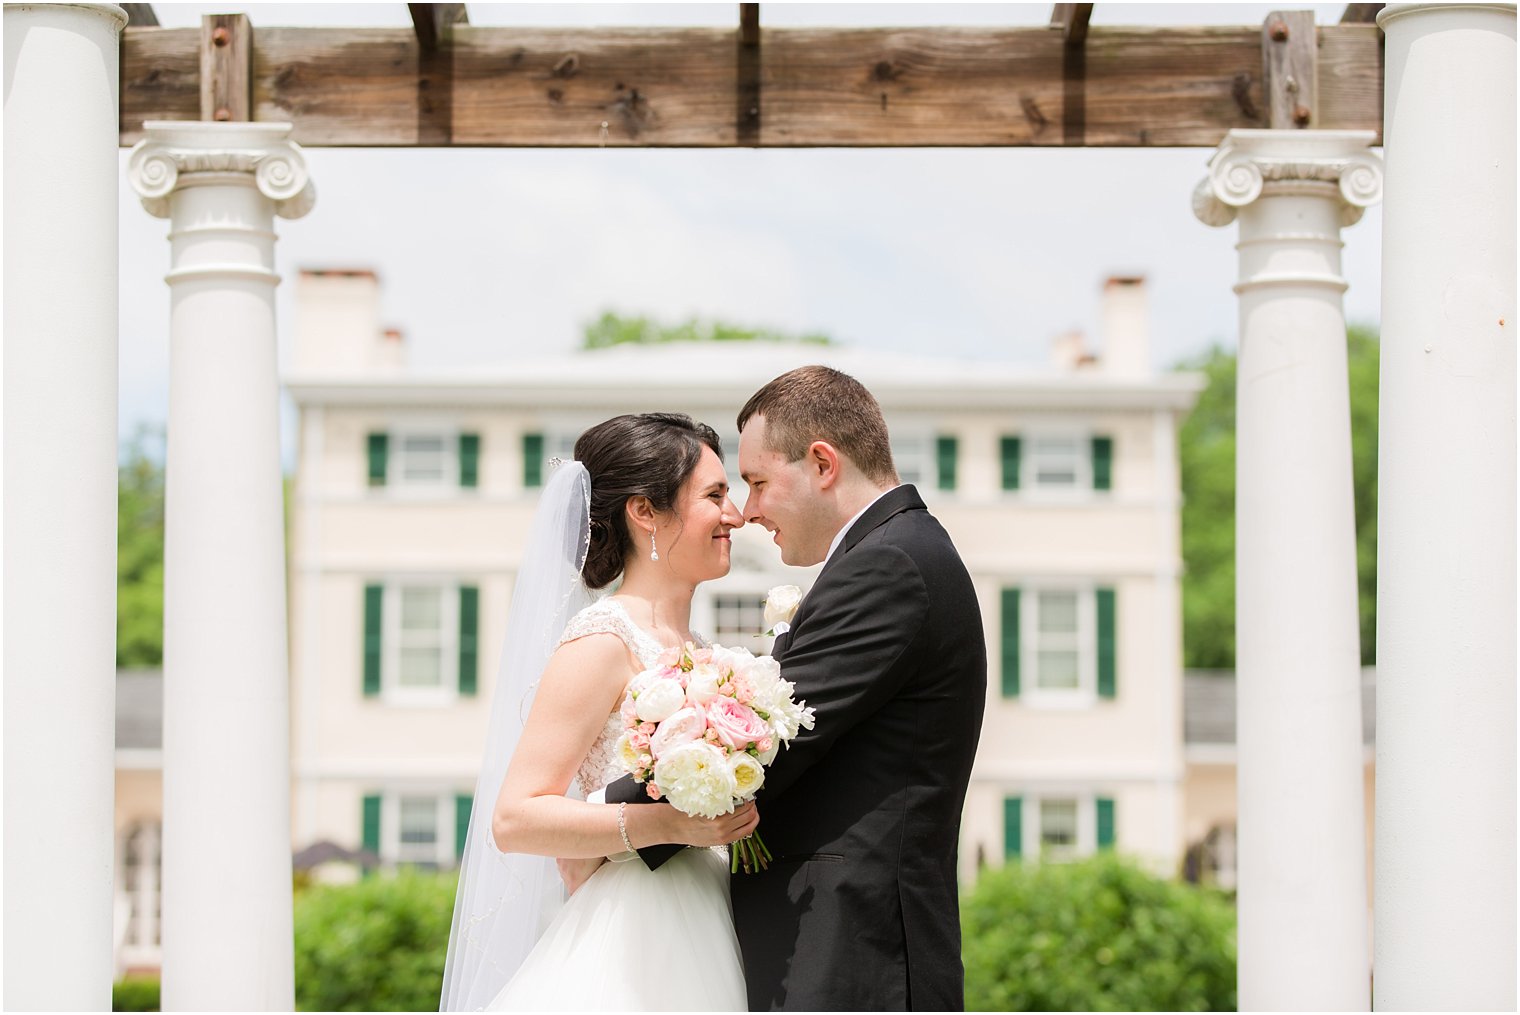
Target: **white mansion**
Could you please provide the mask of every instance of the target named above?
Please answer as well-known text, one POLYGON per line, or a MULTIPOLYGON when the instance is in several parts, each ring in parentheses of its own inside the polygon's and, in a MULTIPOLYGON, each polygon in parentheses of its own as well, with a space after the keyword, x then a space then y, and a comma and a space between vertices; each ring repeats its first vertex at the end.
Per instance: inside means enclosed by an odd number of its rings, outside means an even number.
MULTIPOLYGON (((1197 377, 1150 373, 1142 283, 1115 279, 1106 286, 1104 359, 1084 355, 1074 336, 1056 344, 1056 362, 1044 372, 837 348, 756 343, 624 346, 447 375, 424 375, 404 369, 400 335, 380 328, 378 281, 362 272, 304 272, 298 282, 295 356, 285 382, 299 409, 299 451, 290 529, 293 833, 296 850, 322 840, 370 850, 388 862, 452 863, 468 812, 514 575, 549 457, 571 458, 575 438, 588 426, 614 414, 662 409, 689 412, 724 434, 738 504, 734 417, 748 395, 770 378, 801 363, 824 361, 857 377, 877 395, 887 415, 901 479, 917 486, 953 537, 978 585, 991 667, 987 718, 965 816, 960 869, 969 882, 978 865, 1017 855, 1086 853, 1108 844, 1176 870, 1186 837, 1177 429, 1200 387, 1197 377)), ((785 568, 762 531, 736 532, 733 572, 699 591, 692 626, 727 644, 752 638, 764 628, 759 603, 770 586, 812 578, 785 568)))

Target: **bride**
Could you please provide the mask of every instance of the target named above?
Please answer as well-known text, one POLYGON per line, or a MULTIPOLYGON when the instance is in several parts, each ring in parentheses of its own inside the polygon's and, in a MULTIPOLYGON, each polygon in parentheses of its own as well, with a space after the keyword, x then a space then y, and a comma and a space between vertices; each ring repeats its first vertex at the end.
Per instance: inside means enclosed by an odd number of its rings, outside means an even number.
POLYGON ((677 413, 617 416, 586 431, 575 444, 576 461, 557 466, 545 487, 513 595, 487 744, 463 855, 440 1010, 746 1010, 745 986, 729 901, 726 845, 751 833, 759 821, 753 803, 712 820, 689 817, 664 802, 629 808, 586 802, 623 773, 613 753, 621 728, 618 712, 628 682, 668 647, 699 640, 688 628, 695 586, 730 569, 730 531, 744 524, 729 497, 719 440, 714 430, 677 413), (631 851, 658 842, 719 848, 686 850, 654 872, 631 851), (565 900, 553 857, 573 871, 610 856, 565 900), (617 593, 594 602, 592 593, 622 575, 617 593))

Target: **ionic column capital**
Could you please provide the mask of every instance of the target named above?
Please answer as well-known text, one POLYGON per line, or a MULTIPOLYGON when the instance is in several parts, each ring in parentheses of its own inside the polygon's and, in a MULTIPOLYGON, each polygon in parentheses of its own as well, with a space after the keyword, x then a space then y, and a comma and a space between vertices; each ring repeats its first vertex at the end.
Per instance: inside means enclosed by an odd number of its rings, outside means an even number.
POLYGON ((276 215, 288 219, 301 218, 315 203, 315 191, 302 149, 287 138, 293 126, 288 123, 234 123, 187 121, 149 121, 144 124, 144 138, 132 150, 127 170, 128 178, 147 212, 159 218, 170 217, 169 196, 179 187, 210 180, 198 174, 246 174, 260 192, 274 202, 276 215))
POLYGON ((1236 129, 1229 131, 1208 164, 1208 174, 1193 191, 1193 213, 1208 226, 1228 226, 1240 210, 1265 194, 1301 192, 1306 188, 1339 198, 1341 205, 1339 219, 1342 226, 1357 222, 1365 209, 1381 200, 1383 183, 1382 159, 1368 149, 1377 137, 1373 131, 1285 130, 1236 129))

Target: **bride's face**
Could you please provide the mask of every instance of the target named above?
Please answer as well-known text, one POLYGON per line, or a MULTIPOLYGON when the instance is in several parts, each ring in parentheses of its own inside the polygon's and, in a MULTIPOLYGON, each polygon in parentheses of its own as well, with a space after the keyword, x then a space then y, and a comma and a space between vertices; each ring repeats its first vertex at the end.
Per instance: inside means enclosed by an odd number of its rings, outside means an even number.
POLYGON ((731 547, 729 532, 745 523, 729 498, 727 476, 723 463, 710 448, 704 447, 699 463, 681 487, 672 511, 659 516, 656 543, 661 560, 676 574, 694 584, 724 576, 729 572, 731 547))

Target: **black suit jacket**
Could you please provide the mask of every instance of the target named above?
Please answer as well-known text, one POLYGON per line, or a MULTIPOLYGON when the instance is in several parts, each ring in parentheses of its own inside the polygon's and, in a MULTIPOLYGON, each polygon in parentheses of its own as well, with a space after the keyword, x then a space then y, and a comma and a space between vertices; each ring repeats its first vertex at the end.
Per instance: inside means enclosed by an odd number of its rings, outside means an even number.
MULTIPOLYGON (((970 578, 950 539, 910 485, 881 496, 853 525, 772 650, 797 695, 818 711, 815 729, 803 732, 777 757, 758 796, 761 834, 776 858, 768 871, 731 878, 732 898, 752 1010, 958 1010, 964 1007, 956 867, 960 818, 983 717, 986 688, 986 657, 980 610, 970 578)), ((608 789, 608 801, 648 799, 629 778, 608 789)), ((658 866, 674 849, 658 846, 640 852, 650 866, 658 866)))

